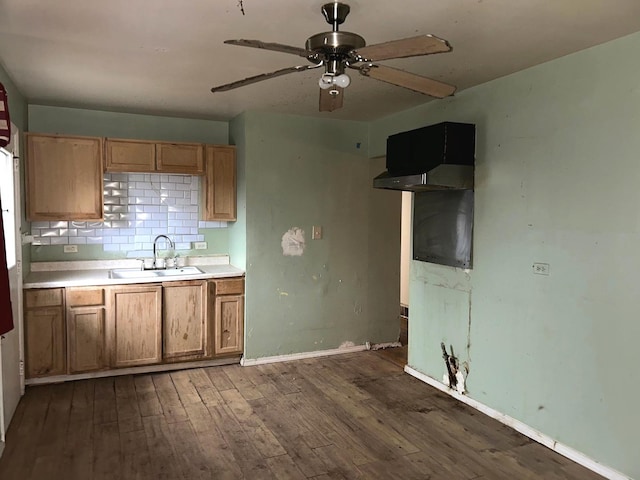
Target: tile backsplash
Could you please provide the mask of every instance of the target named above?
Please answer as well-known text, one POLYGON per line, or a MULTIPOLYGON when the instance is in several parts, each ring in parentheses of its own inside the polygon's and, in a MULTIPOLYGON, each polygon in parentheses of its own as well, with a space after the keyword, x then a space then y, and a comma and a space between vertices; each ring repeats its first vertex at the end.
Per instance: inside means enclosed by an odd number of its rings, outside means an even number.
MULTIPOLYGON (((200 177, 185 175, 118 173, 104 173, 104 221, 40 221, 31 223, 31 232, 34 237, 33 245, 102 244, 105 252, 126 252, 128 256, 148 255, 153 248, 153 241, 156 236, 162 234, 168 235, 174 242, 176 250, 191 250, 193 242, 205 241, 199 229, 216 228, 225 228, 228 222, 207 222, 199 221, 200 177)), ((163 241, 160 248, 166 248, 163 241)))

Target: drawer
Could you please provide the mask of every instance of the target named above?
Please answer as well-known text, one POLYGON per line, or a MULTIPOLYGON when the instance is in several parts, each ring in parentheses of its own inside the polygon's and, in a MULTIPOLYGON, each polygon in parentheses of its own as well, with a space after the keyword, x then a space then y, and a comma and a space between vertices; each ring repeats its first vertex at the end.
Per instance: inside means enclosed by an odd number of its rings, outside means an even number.
POLYGON ((24 295, 26 308, 34 308, 52 306, 61 306, 63 301, 63 288, 55 288, 53 289, 28 289, 24 291, 24 295))
POLYGON ((244 278, 233 278, 231 279, 225 279, 213 280, 215 287, 215 295, 225 295, 240 294, 244 294, 244 278))
POLYGON ((66 302, 68 307, 104 305, 104 289, 100 288, 66 288, 66 302))

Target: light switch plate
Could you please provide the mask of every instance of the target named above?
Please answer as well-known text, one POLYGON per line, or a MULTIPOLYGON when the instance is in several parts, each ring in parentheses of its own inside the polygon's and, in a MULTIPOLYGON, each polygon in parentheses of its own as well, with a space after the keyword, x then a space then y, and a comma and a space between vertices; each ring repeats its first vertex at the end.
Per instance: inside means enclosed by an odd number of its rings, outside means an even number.
POLYGON ((194 249, 199 250, 203 249, 207 249, 207 242, 194 242, 194 249))
POLYGON ((313 226, 312 229, 312 238, 313 240, 317 240, 322 239, 322 226, 313 226))
POLYGON ((77 253, 78 251, 78 246, 76 245, 64 245, 63 248, 63 252, 66 253, 77 253))

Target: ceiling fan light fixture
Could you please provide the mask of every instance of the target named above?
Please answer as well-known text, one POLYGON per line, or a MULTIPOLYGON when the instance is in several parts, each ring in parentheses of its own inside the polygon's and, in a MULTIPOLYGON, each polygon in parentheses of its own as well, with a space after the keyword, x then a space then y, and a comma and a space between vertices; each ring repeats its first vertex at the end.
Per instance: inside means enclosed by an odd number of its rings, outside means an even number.
POLYGON ((424 34, 367 46, 365 39, 356 33, 339 30, 339 26, 343 24, 350 10, 349 6, 337 0, 322 5, 322 12, 326 20, 332 27, 332 31, 318 33, 308 38, 304 49, 284 44, 243 39, 225 40, 225 44, 248 47, 295 55, 307 59, 312 65, 285 68, 257 75, 212 88, 212 92, 226 91, 290 73, 306 71, 310 69, 324 67, 324 72, 318 81, 320 92, 319 111, 324 112, 331 112, 342 107, 345 89, 350 86, 351 78, 345 74, 346 67, 356 70, 362 75, 377 80, 437 98, 442 98, 454 94, 456 87, 430 78, 375 63, 384 60, 421 56, 448 52, 453 49, 447 41, 430 34, 424 34))
POLYGON ((329 73, 325 73, 320 77, 319 81, 319 85, 321 89, 329 89, 335 87, 347 88, 350 84, 351 80, 349 76, 345 74, 336 75, 329 73))

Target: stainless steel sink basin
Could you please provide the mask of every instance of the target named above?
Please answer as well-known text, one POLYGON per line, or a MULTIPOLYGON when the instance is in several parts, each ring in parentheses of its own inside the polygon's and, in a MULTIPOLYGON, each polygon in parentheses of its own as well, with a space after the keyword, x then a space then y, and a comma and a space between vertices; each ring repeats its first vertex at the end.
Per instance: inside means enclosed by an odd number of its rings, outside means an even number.
POLYGON ((163 270, 143 270, 132 268, 114 269, 110 271, 110 278, 115 279, 138 279, 177 277, 193 275, 199 275, 205 272, 194 266, 189 266, 187 267, 175 268, 163 270))

